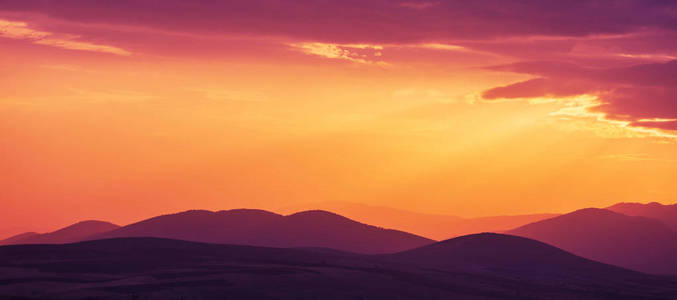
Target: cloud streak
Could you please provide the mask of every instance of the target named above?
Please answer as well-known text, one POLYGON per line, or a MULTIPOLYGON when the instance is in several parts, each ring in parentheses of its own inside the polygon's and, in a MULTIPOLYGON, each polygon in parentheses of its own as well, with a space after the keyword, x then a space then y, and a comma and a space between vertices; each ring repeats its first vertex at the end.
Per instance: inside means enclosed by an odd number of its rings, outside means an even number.
POLYGON ((10 21, 0 19, 0 38, 6 38, 24 40, 28 40, 35 44, 44 45, 63 49, 87 51, 98 52, 126 56, 130 56, 132 53, 126 50, 113 46, 90 43, 77 40, 80 36, 72 35, 57 34, 50 32, 37 30, 29 27, 27 23, 23 22, 10 21))
POLYGON ((314 55, 332 59, 339 59, 361 64, 387 65, 387 63, 378 59, 382 54, 383 47, 378 45, 358 44, 337 44, 314 42, 304 42, 302 43, 292 43, 290 46, 310 55, 314 55), (372 50, 372 53, 365 53, 365 50, 372 50))

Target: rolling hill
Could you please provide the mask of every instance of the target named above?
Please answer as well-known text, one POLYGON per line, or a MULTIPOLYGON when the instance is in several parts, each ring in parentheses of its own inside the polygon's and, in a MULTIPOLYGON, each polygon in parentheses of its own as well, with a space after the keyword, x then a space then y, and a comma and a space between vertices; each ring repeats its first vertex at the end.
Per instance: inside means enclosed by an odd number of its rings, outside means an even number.
POLYGON ((553 278, 564 276, 576 276, 580 278, 618 273, 630 272, 624 269, 582 258, 542 242, 518 236, 490 233, 484 233, 459 237, 391 255, 399 261, 407 261, 420 265, 467 271, 484 272, 496 272, 520 276, 533 275, 541 277, 546 276, 553 278))
POLYGON ((100 298, 111 299, 423 299, 671 299, 677 292, 677 279, 639 273, 587 260, 533 240, 494 234, 481 234, 458 238, 392 255, 368 255, 312 249, 287 249, 200 243, 156 238, 127 238, 100 240, 62 245, 20 245, 0 247, 0 298, 16 297, 74 299, 100 298))

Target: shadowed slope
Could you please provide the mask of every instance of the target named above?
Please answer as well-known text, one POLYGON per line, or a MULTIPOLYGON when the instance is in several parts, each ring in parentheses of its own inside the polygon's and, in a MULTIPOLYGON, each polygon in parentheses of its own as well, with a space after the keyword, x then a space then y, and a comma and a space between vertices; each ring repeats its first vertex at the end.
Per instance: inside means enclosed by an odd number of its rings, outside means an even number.
POLYGON ((655 202, 646 204, 638 203, 619 203, 607 208, 609 210, 630 216, 641 216, 656 219, 666 224, 673 230, 677 231, 677 204, 665 205, 655 202))
POLYGON ((529 224, 510 231, 508 233, 535 239, 558 247, 575 254, 591 259, 649 273, 677 273, 677 234, 669 229, 665 224, 653 219, 628 216, 607 210, 590 208, 577 211, 558 217, 529 224))
POLYGON ((497 234, 481 234, 463 237, 392 255, 365 255, 333 251, 316 251, 312 249, 287 249, 202 243, 154 238, 126 238, 91 241, 64 245, 21 245, 0 247, 0 298, 28 296, 40 298, 79 299, 95 298, 114 299, 226 299, 483 299, 670 299, 677 291, 677 282, 671 279, 634 272, 580 258, 536 241, 497 234))
POLYGON ((426 246, 391 255, 395 259, 423 265, 454 270, 500 273, 511 276, 547 276, 551 278, 572 276, 585 277, 593 276, 599 278, 610 274, 632 276, 633 271, 585 259, 539 241, 517 236, 491 233, 484 233, 464 236, 440 242, 426 246))
POLYGON ((120 237, 160 237, 202 242, 252 245, 276 247, 324 247, 347 251, 366 253, 383 253, 400 251, 417 247, 434 242, 425 238, 399 231, 384 229, 360 223, 332 213, 321 211, 310 211, 284 216, 261 210, 238 209, 218 212, 202 211, 190 211, 156 217, 123 227, 113 231, 90 237, 96 239, 120 237))
POLYGON ((88 220, 77 223, 53 232, 43 234, 27 233, 19 235, 3 241, 2 244, 53 244, 70 243, 80 241, 90 236, 104 232, 107 232, 119 228, 119 226, 105 221, 88 220))

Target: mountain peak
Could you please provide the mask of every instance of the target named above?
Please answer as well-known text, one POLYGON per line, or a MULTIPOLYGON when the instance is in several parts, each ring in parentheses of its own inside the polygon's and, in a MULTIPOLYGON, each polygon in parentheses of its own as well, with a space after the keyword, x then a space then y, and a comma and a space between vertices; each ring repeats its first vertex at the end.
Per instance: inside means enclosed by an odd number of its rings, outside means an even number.
POLYGON ((577 215, 585 216, 594 215, 607 216, 611 216, 616 215, 618 214, 610 210, 601 208, 584 208, 561 216, 579 216, 577 215))
POLYGON ((61 229, 59 230, 82 227, 91 226, 99 226, 115 228, 120 226, 110 222, 97 220, 83 220, 85 221, 80 221, 76 223, 61 229))
POLYGON ((332 218, 349 219, 341 215, 331 212, 323 210, 306 210, 308 211, 303 211, 294 213, 286 216, 286 217, 290 217, 294 218, 299 217, 307 217, 328 218, 332 218))
POLYGON ((256 209, 238 208, 239 209, 222 210, 215 212, 218 214, 239 215, 265 216, 272 217, 276 216, 278 217, 282 216, 279 214, 265 210, 260 209, 256 209))
POLYGON ((607 207, 607 209, 622 208, 647 208, 645 207, 654 208, 659 208, 663 207, 672 206, 673 205, 668 205, 657 202, 653 201, 655 202, 644 203, 634 202, 623 202, 617 203, 611 206, 607 207))
POLYGON ((117 225, 109 222, 96 220, 86 220, 84 221, 80 221, 76 223, 60 229, 48 234, 67 234, 84 231, 89 231, 96 232, 107 231, 115 229, 121 226, 117 225))

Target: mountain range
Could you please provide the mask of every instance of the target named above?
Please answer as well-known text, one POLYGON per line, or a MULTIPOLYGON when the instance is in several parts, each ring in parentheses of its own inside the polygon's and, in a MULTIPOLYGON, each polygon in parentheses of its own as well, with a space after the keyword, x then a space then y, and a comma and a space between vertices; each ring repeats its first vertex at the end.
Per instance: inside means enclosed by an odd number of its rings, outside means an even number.
MULTIPOLYGON (((3 240, 0 244, 59 244, 90 240, 133 237, 151 237, 220 244, 233 244, 285 248, 322 248, 368 254, 394 253, 433 244, 434 240, 403 231, 368 225, 328 211, 315 210, 283 215, 263 210, 245 209, 216 211, 194 210, 154 217, 121 227, 104 221, 84 221, 53 232, 42 234, 28 232, 3 240)), ((674 205, 621 203, 604 209, 590 208, 539 220, 526 224, 519 224, 515 229, 494 231, 530 238, 549 244, 581 257, 638 271, 656 274, 677 274, 677 233, 671 225, 675 223, 674 205)), ((452 216, 440 216, 428 218, 424 215, 391 209, 385 209, 381 219, 375 218, 379 222, 396 219, 400 221, 423 219, 417 226, 421 226, 427 222, 429 226, 444 228, 458 223, 459 219, 452 216)), ((362 214, 371 213, 379 207, 368 207, 362 214)), ((360 206, 352 205, 356 212, 360 206)))
POLYGON ((285 216, 262 210, 236 209, 216 212, 204 211, 189 211, 181 213, 156 217, 93 236, 89 239, 96 239, 122 237, 159 237, 211 243, 238 244, 274 247, 320 247, 362 253, 389 253, 417 247, 435 242, 429 239, 401 231, 381 228, 357 222, 333 213, 319 210, 301 212, 285 216))
POLYGON ((122 227, 99 221, 82 222, 48 234, 26 234, 3 240, 0 244, 20 244, 65 243, 77 241, 125 237, 157 237, 209 243, 250 245, 274 247, 318 247, 362 253, 391 253, 430 244, 433 240, 397 230, 386 229, 360 223, 330 212, 322 211, 306 211, 285 216, 262 210, 244 209, 235 209, 215 212, 203 210, 195 210, 155 217, 122 227))
MULTIPOLYGON (((537 221, 557 216, 559 214, 534 214, 503 216, 492 216, 472 218, 466 218, 450 215, 422 213, 386 207, 347 202, 320 202, 311 204, 284 207, 275 211, 285 215, 292 215, 298 212, 313 210, 320 210, 332 212, 358 222, 384 228, 392 228, 435 240, 442 240, 464 235, 482 232, 502 232, 537 221)), ((23 239, 30 232, 26 232, 15 236, 11 236, 4 241, 0 240, 0 244, 14 244, 20 242, 32 243, 32 241, 23 239)), ((259 210, 261 214, 252 213, 253 217, 265 219, 264 214, 274 217, 281 214, 259 210)), ((196 215, 209 213, 206 211, 197 211, 192 213, 184 212, 188 215, 192 214, 196 215)), ((173 228, 173 234, 178 235, 182 228, 173 228)), ((234 210, 230 210, 231 218, 235 218, 234 210)), ((231 223, 229 226, 238 226, 231 223)))

